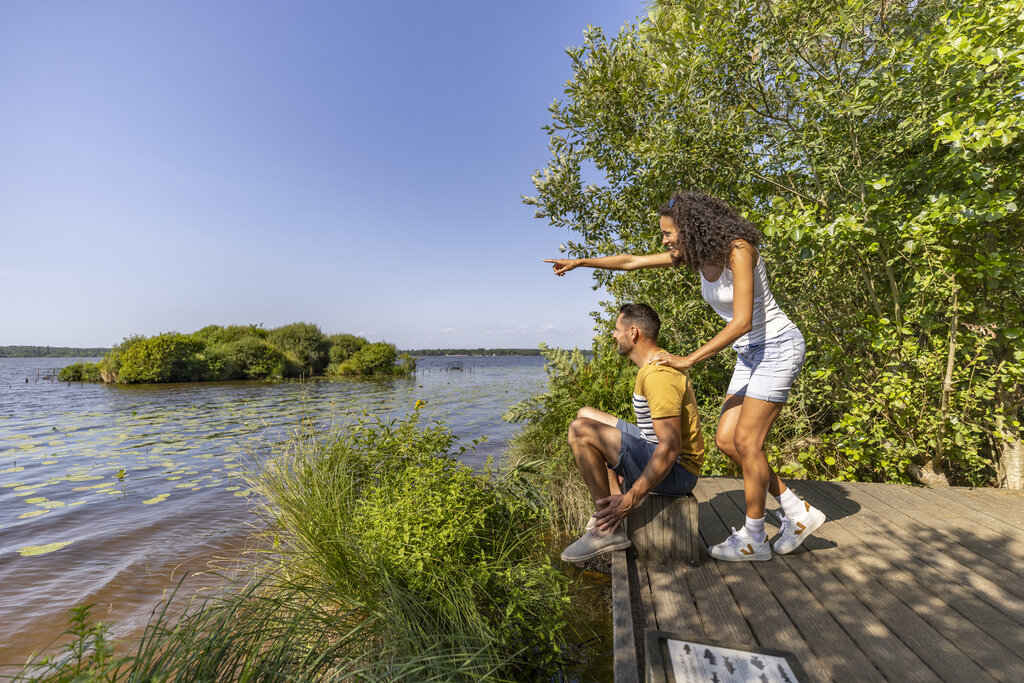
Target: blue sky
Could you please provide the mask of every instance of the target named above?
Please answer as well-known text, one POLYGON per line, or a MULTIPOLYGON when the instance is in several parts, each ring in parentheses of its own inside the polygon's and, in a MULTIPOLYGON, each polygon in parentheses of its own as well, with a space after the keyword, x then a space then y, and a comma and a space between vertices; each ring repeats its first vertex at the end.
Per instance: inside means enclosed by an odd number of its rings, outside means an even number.
POLYGON ((644 2, 618 0, 390 2, 22 2, 0 3, 0 340, 1 344, 108 346, 129 335, 194 330, 208 324, 315 322, 326 332, 353 332, 402 347, 534 347, 538 343, 589 347, 593 332, 589 313, 601 298, 586 272, 556 279, 541 261, 570 236, 538 219, 519 197, 533 192, 529 175, 549 159, 543 127, 571 72, 565 48, 580 44, 587 23, 613 33, 646 12, 644 2))

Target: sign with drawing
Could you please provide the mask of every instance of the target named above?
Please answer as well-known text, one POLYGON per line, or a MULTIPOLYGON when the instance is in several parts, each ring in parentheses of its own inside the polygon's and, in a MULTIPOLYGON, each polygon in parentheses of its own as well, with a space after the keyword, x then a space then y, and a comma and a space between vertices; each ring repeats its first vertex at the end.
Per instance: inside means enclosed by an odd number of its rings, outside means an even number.
POLYGON ((656 631, 648 631, 647 640, 648 669, 651 675, 649 680, 683 683, 798 683, 808 680, 792 652, 761 649, 694 639, 656 631))

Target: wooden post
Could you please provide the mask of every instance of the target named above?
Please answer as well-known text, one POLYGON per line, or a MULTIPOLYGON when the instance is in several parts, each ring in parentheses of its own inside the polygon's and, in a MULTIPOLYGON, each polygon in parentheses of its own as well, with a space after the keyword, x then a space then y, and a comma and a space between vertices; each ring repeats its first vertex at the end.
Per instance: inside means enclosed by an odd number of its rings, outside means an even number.
POLYGON ((646 564, 670 564, 684 561, 693 566, 699 566, 703 554, 699 540, 697 499, 691 494, 680 497, 661 495, 652 493, 626 517, 627 532, 637 553, 638 560, 646 564))

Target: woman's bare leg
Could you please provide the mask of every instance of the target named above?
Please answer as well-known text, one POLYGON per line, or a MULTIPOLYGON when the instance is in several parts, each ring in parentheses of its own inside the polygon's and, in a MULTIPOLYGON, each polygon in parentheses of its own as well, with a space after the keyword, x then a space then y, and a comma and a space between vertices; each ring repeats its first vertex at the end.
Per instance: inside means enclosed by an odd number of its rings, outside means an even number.
POLYGON ((770 492, 776 496, 785 491, 785 486, 778 478, 769 465, 763 448, 765 439, 768 433, 781 411, 783 404, 745 397, 739 410, 733 429, 733 441, 736 458, 743 472, 746 508, 746 515, 752 519, 764 518, 766 493, 770 492))
MULTIPOLYGON (((743 411, 745 397, 741 396, 727 395, 725 400, 716 435, 716 446, 731 459, 742 467, 742 463, 736 445, 736 429, 743 411)), ((788 489, 774 471, 770 469, 770 474, 768 482, 768 493, 775 497, 779 496, 788 489)), ((760 444, 763 454, 763 443, 770 428, 777 417, 778 411, 765 428, 760 444)), ((778 406, 781 411, 781 404, 770 404, 778 406)), ((759 403, 768 403, 763 400, 759 403)))

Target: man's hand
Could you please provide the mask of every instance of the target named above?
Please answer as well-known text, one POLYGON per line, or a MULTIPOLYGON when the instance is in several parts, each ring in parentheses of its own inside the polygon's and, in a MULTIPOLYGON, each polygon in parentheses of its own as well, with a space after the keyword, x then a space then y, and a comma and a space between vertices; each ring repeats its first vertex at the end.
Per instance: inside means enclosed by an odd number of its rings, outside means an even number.
POLYGON ((628 492, 624 494, 614 494, 595 502, 599 509, 595 514, 595 524, 598 529, 609 532, 614 532, 634 506, 633 498, 628 492))

